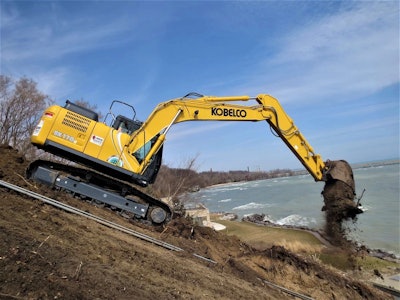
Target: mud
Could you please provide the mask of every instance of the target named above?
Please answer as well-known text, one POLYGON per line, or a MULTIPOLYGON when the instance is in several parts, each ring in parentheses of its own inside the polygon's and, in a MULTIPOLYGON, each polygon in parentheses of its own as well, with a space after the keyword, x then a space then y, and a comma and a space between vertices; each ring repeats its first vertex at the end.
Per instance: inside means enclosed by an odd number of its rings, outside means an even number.
POLYGON ((183 248, 185 252, 173 252, 137 239, 94 222, 41 203, 0 186, 0 299, 283 299, 293 299, 293 297, 265 283, 266 280, 316 299, 388 299, 387 295, 374 288, 366 282, 325 266, 317 261, 303 255, 290 252, 282 247, 275 246, 269 249, 256 250, 235 237, 194 225, 188 219, 175 219, 161 230, 136 226, 112 211, 97 207, 66 194, 57 192, 24 179, 24 173, 28 162, 14 149, 2 146, 0 150, 0 179, 41 193, 89 212, 183 248), (193 253, 213 259, 216 264, 196 258, 193 253))
POLYGON ((338 246, 345 246, 351 243, 346 237, 347 231, 344 225, 344 221, 349 220, 356 221, 358 214, 362 213, 361 209, 358 208, 355 196, 355 183, 352 170, 349 164, 345 161, 330 161, 326 163, 329 170, 326 175, 326 180, 323 192, 322 193, 324 200, 324 206, 322 209, 325 213, 326 219, 325 232, 332 243, 338 246))

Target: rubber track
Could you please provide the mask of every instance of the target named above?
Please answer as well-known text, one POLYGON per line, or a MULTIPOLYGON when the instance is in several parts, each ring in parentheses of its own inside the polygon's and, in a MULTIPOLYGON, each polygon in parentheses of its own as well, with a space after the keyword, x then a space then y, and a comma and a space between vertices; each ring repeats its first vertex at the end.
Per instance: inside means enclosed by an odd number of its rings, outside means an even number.
POLYGON ((49 169, 57 171, 65 172, 73 176, 76 176, 84 179, 89 173, 91 178, 91 179, 86 181, 88 184, 92 183, 98 186, 105 188, 110 189, 119 194, 123 189, 127 195, 131 195, 135 196, 139 198, 144 202, 152 206, 160 207, 166 211, 167 215, 166 219, 163 223, 168 223, 172 217, 172 211, 170 207, 166 204, 159 200, 137 189, 130 184, 110 177, 104 174, 99 173, 92 169, 86 169, 55 162, 44 160, 37 160, 32 162, 27 169, 26 174, 27 178, 31 177, 33 171, 39 166, 43 166, 49 169))

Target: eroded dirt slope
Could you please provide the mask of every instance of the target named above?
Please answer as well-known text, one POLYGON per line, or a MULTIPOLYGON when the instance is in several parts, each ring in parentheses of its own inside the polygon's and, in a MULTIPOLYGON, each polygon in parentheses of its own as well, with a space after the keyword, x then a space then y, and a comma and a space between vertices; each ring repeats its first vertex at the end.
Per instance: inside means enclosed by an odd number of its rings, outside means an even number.
POLYGON ((194 227, 186 220, 174 219, 167 227, 157 230, 135 226, 113 212, 73 198, 69 195, 53 191, 24 179, 24 173, 27 163, 14 149, 2 146, 0 150, 0 179, 38 192, 158 238, 183 248, 185 252, 173 252, 148 243, 75 215, 70 214, 0 187, 0 299, 7 299, 211 299, 294 299, 286 294, 265 284, 264 279, 317 299, 387 299, 387 295, 382 293, 363 282, 357 281, 345 275, 277 246, 262 251, 253 249, 236 238, 204 228, 194 227), (214 264, 194 257, 193 253, 207 257, 218 263, 214 264))

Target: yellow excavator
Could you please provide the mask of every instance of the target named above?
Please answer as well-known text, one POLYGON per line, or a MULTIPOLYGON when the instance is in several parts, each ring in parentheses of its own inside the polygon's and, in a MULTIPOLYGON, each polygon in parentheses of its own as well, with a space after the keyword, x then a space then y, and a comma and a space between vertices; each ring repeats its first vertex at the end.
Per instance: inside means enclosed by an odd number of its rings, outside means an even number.
POLYGON ((31 142, 40 149, 66 159, 77 164, 67 164, 41 160, 33 161, 27 171, 27 176, 35 180, 78 195, 132 214, 135 218, 155 224, 164 224, 172 218, 172 210, 168 205, 136 188, 135 184, 144 187, 154 182, 161 166, 163 147, 167 135, 172 125, 187 121, 267 121, 273 130, 283 141, 303 165, 316 181, 325 181, 330 186, 329 190, 338 190, 331 184, 341 183, 340 189, 347 189, 340 195, 329 193, 325 198, 334 199, 324 203, 327 208, 338 205, 338 198, 344 199, 353 212, 360 213, 355 202, 355 187, 353 173, 349 165, 344 161, 324 161, 313 149, 277 100, 270 95, 262 94, 255 97, 241 96, 215 97, 191 93, 185 96, 158 104, 146 120, 142 122, 136 119, 136 112, 133 106, 120 101, 113 101, 104 121, 100 122, 96 112, 67 101, 64 107, 53 105, 45 110, 31 137, 31 142), (116 104, 125 106, 130 111, 132 116, 114 115, 113 108, 116 104))

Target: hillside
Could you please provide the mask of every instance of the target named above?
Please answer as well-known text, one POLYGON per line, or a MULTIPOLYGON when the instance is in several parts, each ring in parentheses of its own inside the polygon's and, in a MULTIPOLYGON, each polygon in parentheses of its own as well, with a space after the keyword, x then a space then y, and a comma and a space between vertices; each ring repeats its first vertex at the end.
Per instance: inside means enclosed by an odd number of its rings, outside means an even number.
POLYGON ((311 256, 291 252, 280 245, 266 248, 254 248, 235 237, 206 228, 192 226, 189 222, 183 219, 174 219, 167 227, 156 229, 135 225, 110 210, 99 208, 63 193, 59 193, 24 179, 24 172, 28 163, 16 150, 2 146, 0 150, 0 179, 35 191, 133 229, 150 235, 182 248, 185 252, 173 252, 109 228, 84 218, 60 210, 0 187, 0 299, 284 299, 294 299, 290 295, 266 284, 265 280, 316 299, 388 299, 388 295, 381 292, 365 281, 355 279, 353 271, 346 273, 324 265, 311 256), (198 258, 192 255, 197 254, 215 260, 216 264, 198 258))

